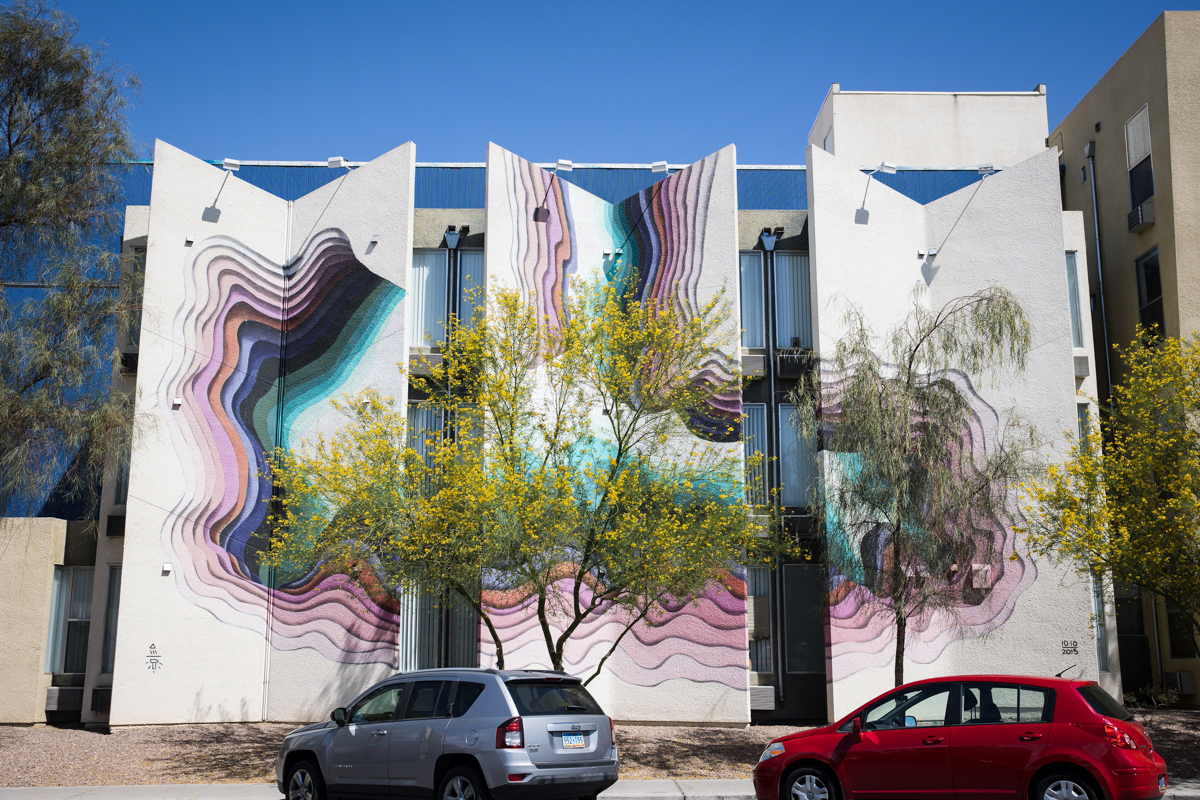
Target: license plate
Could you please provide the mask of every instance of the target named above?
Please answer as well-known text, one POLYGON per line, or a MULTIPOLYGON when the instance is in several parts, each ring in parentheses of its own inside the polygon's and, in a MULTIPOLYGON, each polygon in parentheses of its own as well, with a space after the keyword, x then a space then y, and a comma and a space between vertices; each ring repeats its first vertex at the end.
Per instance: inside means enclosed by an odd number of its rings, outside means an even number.
POLYGON ((583 733, 563 733, 562 737, 564 748, 581 748, 585 747, 585 739, 583 733))
POLYGON ((1165 792, 1166 786, 1166 776, 1160 776, 1158 780, 1158 787, 1160 792, 1165 792))

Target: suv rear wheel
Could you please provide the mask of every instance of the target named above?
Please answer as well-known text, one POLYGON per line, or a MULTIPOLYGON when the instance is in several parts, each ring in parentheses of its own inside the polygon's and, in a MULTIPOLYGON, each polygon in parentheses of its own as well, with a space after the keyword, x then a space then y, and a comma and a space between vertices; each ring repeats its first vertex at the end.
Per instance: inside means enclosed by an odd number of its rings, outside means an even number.
POLYGON ((308 760, 302 760, 295 763, 289 771, 285 784, 285 789, 287 800, 325 800, 326 795, 324 783, 317 767, 314 763, 308 760))
POLYGON ((440 800, 491 800, 482 776, 474 768, 467 766, 457 766, 448 771, 443 778, 436 797, 440 800))

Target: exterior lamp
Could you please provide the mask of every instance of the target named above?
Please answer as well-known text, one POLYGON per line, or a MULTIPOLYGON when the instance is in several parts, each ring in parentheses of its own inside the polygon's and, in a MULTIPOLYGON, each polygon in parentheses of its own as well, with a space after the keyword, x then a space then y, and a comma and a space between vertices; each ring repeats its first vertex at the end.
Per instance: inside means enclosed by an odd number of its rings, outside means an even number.
POLYGON ((238 171, 241 165, 241 161, 231 158, 223 159, 222 167, 228 171, 238 171))
POLYGON ((664 173, 668 172, 668 165, 666 161, 656 161, 651 164, 650 168, 653 173, 664 173))
POLYGON ((456 249, 460 239, 460 232, 456 231, 456 226, 450 225, 444 235, 448 249, 456 249))
POLYGON ((344 157, 338 156, 328 158, 327 165, 330 168, 344 168, 348 166, 348 162, 344 157))
POLYGON ((533 216, 533 221, 537 223, 544 223, 549 221, 549 210, 546 204, 551 184, 558 171, 569 171, 573 170, 573 162, 565 159, 559 159, 556 164, 551 175, 551 182, 547 186, 542 203, 534 209, 533 216))

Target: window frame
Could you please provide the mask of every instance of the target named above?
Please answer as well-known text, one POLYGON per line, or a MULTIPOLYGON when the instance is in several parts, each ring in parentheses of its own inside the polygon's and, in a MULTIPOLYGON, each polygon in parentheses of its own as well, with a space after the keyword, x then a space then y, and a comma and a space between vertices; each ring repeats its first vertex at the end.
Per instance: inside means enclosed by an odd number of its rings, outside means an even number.
POLYGON ((394 720, 399 721, 420 721, 452 718, 450 694, 453 690, 452 684, 457 684, 456 680, 445 678, 434 678, 430 679, 415 679, 408 682, 408 688, 402 700, 398 702, 394 720), (433 714, 428 716, 409 716, 409 704, 413 701, 418 684, 436 683, 440 685, 434 704, 433 714))
POLYGON ((1069 309, 1072 332, 1072 342, 1074 348, 1085 348, 1085 339, 1083 326, 1082 307, 1079 288, 1078 265, 1077 251, 1066 251, 1066 259, 1069 301, 1069 309))
POLYGON ((875 733, 897 730, 925 730, 953 726, 952 713, 956 714, 958 691, 956 682, 939 682, 893 691, 871 704, 863 708, 859 713, 848 720, 839 728, 839 732, 850 731, 853 719, 858 718, 864 731, 870 730, 875 733), (900 693, 916 691, 917 693, 904 704, 897 707, 888 717, 893 717, 906 710, 911 706, 928 698, 929 695, 943 690, 947 691, 946 707, 943 713, 943 723, 939 726, 929 726, 877 728, 867 728, 866 717, 871 710, 887 702, 900 693), (927 695, 921 696, 926 690, 930 690, 927 695))
MULTIPOLYGON (((450 261, 449 250, 445 248, 414 248, 412 252, 414 264, 410 270, 411 277, 410 296, 412 300, 409 306, 408 330, 406 334, 408 349, 434 349, 444 345, 450 314, 451 289, 450 284, 450 261), (432 254, 440 256, 441 262, 438 268, 442 271, 440 320, 418 320, 419 312, 423 315, 429 294, 425 291, 427 284, 419 284, 416 273, 417 269, 415 262, 419 253, 423 257, 432 254), (434 334, 438 333, 440 327, 440 340, 434 334)), ((455 304, 457 309, 457 297, 455 304)))
POLYGON ((765 349, 767 345, 766 278, 766 262, 764 250, 740 250, 739 255, 739 310, 741 326, 740 347, 747 349, 765 349), (757 282, 757 295, 760 305, 756 310, 756 323, 753 331, 747 324, 746 270, 748 266, 744 261, 748 258, 753 258, 757 263, 754 275, 757 282), (755 338, 750 334, 757 334, 757 345, 747 340, 755 338))
POLYGON ((346 725, 357 725, 382 724, 394 722, 398 717, 398 710, 407 700, 408 691, 412 681, 391 681, 376 687, 368 692, 348 707, 346 714, 346 725), (396 705, 393 709, 391 720, 385 720, 354 722, 354 713, 365 704, 383 692, 392 690, 394 688, 398 689, 396 705))

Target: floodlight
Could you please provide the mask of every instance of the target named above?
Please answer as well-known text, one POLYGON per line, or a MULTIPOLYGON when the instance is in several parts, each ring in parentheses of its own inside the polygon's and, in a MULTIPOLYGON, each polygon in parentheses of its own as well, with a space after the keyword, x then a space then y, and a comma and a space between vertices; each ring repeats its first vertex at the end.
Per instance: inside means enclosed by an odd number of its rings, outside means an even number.
POLYGON ((653 173, 663 173, 668 172, 668 165, 666 161, 656 161, 651 164, 650 168, 653 173))
POLYGON ((330 168, 343 168, 348 166, 347 160, 341 156, 329 157, 326 164, 330 168))
POLYGON ((894 163, 884 161, 878 166, 878 171, 887 174, 896 174, 897 168, 894 163))
POLYGON ((238 171, 241 165, 241 161, 230 158, 225 158, 222 164, 223 168, 229 171, 238 171))
POLYGON ((569 160, 563 159, 558 159, 556 167, 556 171, 573 171, 573 162, 569 160))

